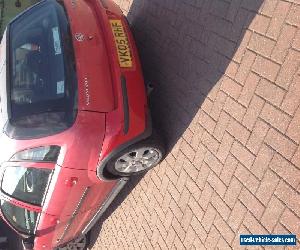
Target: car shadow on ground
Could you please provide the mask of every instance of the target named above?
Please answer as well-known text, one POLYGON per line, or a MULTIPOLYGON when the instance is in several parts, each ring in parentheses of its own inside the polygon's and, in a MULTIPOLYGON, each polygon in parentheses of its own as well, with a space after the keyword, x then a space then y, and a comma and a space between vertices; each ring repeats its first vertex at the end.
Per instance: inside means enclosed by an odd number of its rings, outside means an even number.
MULTIPOLYGON (((129 12, 128 16, 139 50, 146 81, 151 82, 155 87, 150 100, 153 119, 155 126, 164 137, 167 144, 168 153, 176 145, 184 133, 189 133, 193 136, 197 135, 197 125, 194 131, 186 131, 193 120, 199 119, 199 108, 205 109, 204 105, 209 105, 219 96, 215 95, 224 77, 225 72, 229 75, 234 73, 238 66, 229 62, 233 60, 240 63, 242 56, 239 49, 246 32, 262 4, 263 0, 241 0, 233 1, 211 0, 134 0, 129 12)), ((141 180, 142 176, 132 178, 125 188, 116 199, 93 230, 91 240, 91 247, 95 244, 103 223, 116 209, 141 180)))

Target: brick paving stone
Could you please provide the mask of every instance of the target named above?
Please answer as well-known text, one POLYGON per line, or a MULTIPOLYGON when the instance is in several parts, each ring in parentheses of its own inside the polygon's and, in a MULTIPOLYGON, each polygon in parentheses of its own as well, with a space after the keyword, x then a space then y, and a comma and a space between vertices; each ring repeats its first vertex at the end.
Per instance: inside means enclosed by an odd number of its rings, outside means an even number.
POLYGON ((267 16, 273 17, 272 16, 273 14, 277 5, 278 1, 279 0, 265 0, 262 7, 261 12, 263 14, 267 16))
POLYGON ((207 164, 209 168, 215 172, 215 174, 219 176, 221 172, 223 166, 219 160, 210 152, 208 151, 205 156, 205 159, 204 160, 207 164))
POLYGON ((213 188, 221 197, 224 196, 224 195, 226 191, 226 185, 219 179, 217 175, 212 172, 211 172, 209 176, 208 177, 207 181, 213 188))
POLYGON ((212 195, 214 191, 213 189, 208 182, 205 185, 205 186, 201 194, 199 201, 198 201, 200 205, 202 208, 202 209, 206 210, 211 200, 212 195))
POLYGON ((300 32, 298 29, 295 37, 293 41, 292 47, 299 51, 300 49, 300 32))
POLYGON ((282 155, 288 159, 290 159, 295 152, 295 151, 297 147, 295 143, 282 135, 282 134, 278 132, 274 129, 271 129, 267 134, 266 138, 265 139, 266 143, 282 155))
POLYGON ((252 194, 245 188, 244 188, 241 192, 239 196, 240 201, 246 206, 249 211, 251 211, 256 218, 260 218, 265 208, 264 207, 256 197, 252 194))
MULTIPOLYGON (((269 57, 271 54, 276 43, 275 41, 262 35, 255 33, 254 32, 250 40, 249 45, 248 47, 253 51, 254 51, 257 53, 266 57, 269 57)), ((267 25, 267 22, 264 23, 267 25)))
POLYGON ((238 98, 242 89, 241 85, 237 84, 235 81, 228 77, 224 77, 224 79, 223 81, 220 89, 226 93, 233 98, 236 99, 238 98))
POLYGON ((217 215, 214 221, 214 224, 217 229, 227 242, 227 243, 231 244, 232 240, 233 240, 235 235, 231 228, 228 225, 219 215, 217 215))
MULTIPOLYGON (((224 60, 226 64, 227 63, 229 64, 224 73, 225 75, 229 76, 229 77, 234 79, 237 72, 239 66, 238 63, 234 62, 235 61, 231 61, 226 57, 224 57, 223 60, 224 60)), ((221 70, 224 68, 220 67, 220 71, 221 70)))
MULTIPOLYGON (((204 1, 186 0, 182 1, 172 0, 165 1, 153 0, 114 0, 128 16, 139 49, 146 79, 152 82, 156 87, 151 97, 154 122, 165 138, 168 146, 168 153, 165 160, 141 179, 134 177, 107 212, 108 217, 101 222, 101 229, 92 249, 245 249, 239 245, 239 234, 294 233, 300 239, 300 125, 300 53, 299 0, 222 0, 204 1)), ((271 247, 253 249, 276 249, 271 247)))
MULTIPOLYGON (((262 15, 256 15, 253 20, 249 27, 249 29, 254 31, 258 33, 265 34, 267 30, 271 20, 270 18, 262 15)), ((265 38, 268 39, 270 38, 265 38)))
MULTIPOLYGON (((241 124, 234 119, 232 117, 227 127, 227 132, 230 134, 237 140, 244 145, 245 145, 250 135, 249 129, 248 131, 247 128, 246 128, 241 124)), ((229 148, 230 150, 230 147, 229 148)))
POLYGON ((249 177, 250 173, 247 168, 240 163, 238 163, 238 164, 235 171, 234 175, 241 183, 245 184, 249 177))
POLYGON ((249 73, 253 63, 254 63, 256 56, 257 55, 253 52, 248 50, 246 50, 245 54, 242 59, 242 61, 240 65, 239 69, 235 78, 239 83, 243 85, 249 73))
POLYGON ((256 90, 256 94, 260 96, 264 99, 268 101, 273 104, 273 105, 278 106, 280 105, 285 95, 285 91, 280 88, 272 83, 264 79, 262 79, 259 83, 257 88, 256 90))
POLYGON ((284 20, 288 13, 291 5, 290 3, 286 2, 280 0, 277 5, 274 11, 271 22, 268 29, 267 34, 269 36, 275 39, 278 37, 281 31, 281 27, 284 21, 284 20))
POLYGON ((286 134, 287 134, 288 137, 292 139, 297 143, 299 144, 300 140, 300 129, 299 125, 300 117, 300 109, 299 107, 291 122, 290 123, 286 134))
MULTIPOLYGON (((239 47, 237 49, 233 59, 237 62, 240 64, 247 50, 246 49, 252 34, 252 32, 248 30, 247 30, 244 35, 241 39, 239 47)), ((251 64, 250 62, 247 67, 248 68, 250 68, 249 64, 251 64)), ((242 69, 244 66, 240 68, 242 69)), ((237 79, 236 77, 235 79, 237 79)))
POLYGON ((203 226, 199 221, 197 217, 196 219, 195 215, 192 219, 191 224, 191 225, 195 231, 199 238, 202 242, 205 242, 206 236, 207 238, 207 234, 203 226))
POLYGON ((239 102, 245 106, 248 107, 251 100, 258 84, 260 79, 258 75, 257 75, 252 72, 250 72, 246 80, 245 84, 241 93, 239 97, 239 102))
POLYGON ((278 154, 276 154, 270 163, 270 167, 276 174, 282 178, 284 178, 292 187, 297 188, 300 183, 300 179, 299 170, 295 166, 278 154))
POLYGON ((282 110, 291 115, 293 115, 295 112, 300 102, 300 86, 299 84, 300 80, 300 76, 298 75, 296 75, 283 101, 281 107, 282 110))
POLYGON ((293 232, 297 234, 298 236, 300 233, 300 221, 299 217, 298 217, 290 210, 286 208, 284 211, 284 212, 281 217, 280 222, 291 232, 293 232))
POLYGON ((268 166, 274 154, 274 150, 273 150, 265 145, 263 145, 258 153, 254 163, 251 167, 250 169, 252 173, 258 177, 261 180, 265 172, 268 168, 268 166))
POLYGON ((267 230, 263 227, 259 220, 258 220, 249 212, 248 211, 244 219, 243 223, 249 231, 253 234, 267 234, 267 230))
POLYGON ((241 203, 242 202, 237 201, 234 206, 232 210, 228 220, 227 221, 228 225, 232 228, 232 230, 236 232, 239 228, 241 224, 242 223, 247 211, 246 207, 241 203))
POLYGON ((214 227, 216 226, 212 226, 212 228, 209 233, 208 237, 206 239, 205 243, 205 247, 208 249, 214 249, 218 242, 219 236, 220 238, 220 234, 219 231, 214 227))
POLYGON ((293 4, 289 12, 287 17, 286 22, 293 25, 298 26, 300 25, 300 9, 299 5, 293 4))
POLYGON ((231 153, 239 160, 239 162, 248 168, 250 168, 252 165, 255 159, 255 156, 243 146, 243 145, 236 141, 233 145, 231 149, 231 153))
POLYGON ((273 127, 278 129, 280 132, 284 133, 288 127, 291 121, 291 118, 286 114, 280 110, 271 105, 267 103, 266 103, 263 108, 260 115, 261 118, 268 123, 273 127))
POLYGON ((274 81, 280 69, 280 65, 279 65, 272 61, 263 57, 258 55, 252 67, 253 71, 257 73, 263 77, 271 81, 274 81))
POLYGON ((252 130, 262 109, 264 104, 264 100, 261 98, 255 95, 254 95, 247 110, 242 122, 242 124, 250 130, 252 130))
POLYGON ((284 205, 281 201, 274 196, 273 196, 268 204, 266 209, 261 219, 261 222, 264 227, 270 232, 272 232, 278 220, 282 214, 283 211, 285 206, 284 205))
POLYGON ((236 168, 238 164, 238 162, 233 156, 229 154, 226 160, 222 171, 220 177, 221 180, 228 186, 234 173, 236 168))
POLYGON ((218 194, 214 193, 212 197, 211 203, 220 215, 224 220, 228 220, 227 219, 230 213, 230 209, 227 205, 220 197, 218 194))
POLYGON ((299 208, 300 197, 298 193, 281 180, 278 186, 275 191, 275 195, 286 204, 289 208, 295 212, 298 217, 300 214, 300 206, 299 208))
POLYGON ((297 28, 294 27, 290 25, 284 25, 282 29, 282 31, 278 39, 275 47, 273 50, 271 57, 274 61, 281 63, 283 62, 286 55, 291 44, 292 44, 297 28))
POLYGON ((227 97, 227 99, 224 106, 224 111, 226 111, 226 112, 237 120, 240 121, 242 120, 246 111, 245 107, 244 107, 236 101, 230 97, 227 97))
POLYGON ((250 136, 248 141, 247 142, 246 146, 253 154, 257 155, 260 149, 266 135, 269 129, 269 125, 264 122, 265 121, 259 120, 258 120, 255 125, 250 136))
POLYGON ((296 165, 298 168, 299 170, 300 168, 300 147, 298 147, 298 148, 292 159, 292 163, 296 165))
MULTIPOLYGON (((227 113, 223 112, 219 114, 221 115, 220 116, 218 122, 216 126, 213 135, 214 133, 215 138, 219 141, 221 141, 224 135, 224 133, 227 127, 228 122, 229 124, 230 117, 227 113)), ((220 93, 222 93, 221 91, 220 93)))
POLYGON ((201 168, 197 177, 196 183, 198 187, 202 190, 203 190, 206 183, 206 181, 211 170, 210 169, 206 163, 203 163, 202 167, 201 168))
POLYGON ((202 139, 201 141, 204 146, 211 152, 214 154, 216 154, 218 150, 220 144, 212 135, 207 132, 204 132, 203 137, 202 135, 202 139))
MULTIPOLYGON (((230 134, 226 133, 225 133, 221 143, 218 150, 217 155, 218 159, 224 164, 229 154, 230 150, 231 147, 234 140, 234 139, 230 134)), ((223 169, 223 166, 222 167, 223 169)))
POLYGON ((242 183, 235 178, 233 177, 227 190, 225 195, 224 200, 229 207, 233 208, 239 195, 243 185, 242 184, 242 183))
POLYGON ((216 247, 218 248, 216 249, 225 249, 223 250, 229 249, 227 250, 231 249, 230 245, 225 241, 223 237, 220 237, 220 238, 216 247))
POLYGON ((256 191, 259 185, 259 182, 255 176, 245 167, 241 164, 240 163, 236 169, 235 176, 239 179, 248 190, 254 194, 256 191))
POLYGON ((299 68, 300 62, 300 52, 293 50, 289 50, 288 54, 286 57, 284 62, 281 67, 276 80, 275 83, 285 89, 288 89, 298 68, 299 68))
POLYGON ((207 232, 209 232, 211 229, 211 227, 215 218, 217 212, 216 211, 214 207, 210 205, 207 208, 205 213, 201 222, 202 225, 206 231, 207 232))
POLYGON ((232 244, 232 249, 246 249, 246 247, 245 246, 241 246, 240 243, 240 234, 251 234, 249 230, 243 225, 241 225, 239 229, 238 229, 234 240, 232 244))

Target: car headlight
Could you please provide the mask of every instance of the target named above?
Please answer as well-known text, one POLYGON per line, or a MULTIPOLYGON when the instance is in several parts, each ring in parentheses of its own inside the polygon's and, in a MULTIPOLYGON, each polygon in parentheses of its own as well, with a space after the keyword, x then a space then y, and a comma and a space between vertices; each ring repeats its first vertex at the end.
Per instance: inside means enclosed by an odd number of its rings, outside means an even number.
POLYGON ((9 160, 12 161, 22 161, 41 162, 56 162, 58 158, 60 151, 60 147, 58 146, 44 146, 42 147, 38 147, 24 150, 19 152, 12 156, 13 157, 9 160))

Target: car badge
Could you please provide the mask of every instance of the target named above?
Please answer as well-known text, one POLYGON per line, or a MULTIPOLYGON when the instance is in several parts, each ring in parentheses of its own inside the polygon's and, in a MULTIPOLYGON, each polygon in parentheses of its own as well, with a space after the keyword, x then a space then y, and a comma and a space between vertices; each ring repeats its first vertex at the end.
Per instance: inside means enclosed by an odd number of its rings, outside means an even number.
POLYGON ((85 93, 86 101, 86 106, 89 106, 90 104, 91 98, 89 88, 89 82, 87 77, 85 77, 84 79, 84 83, 85 91, 84 89, 85 93))
POLYGON ((85 40, 85 36, 81 33, 76 33, 75 35, 75 39, 79 42, 83 42, 85 40))

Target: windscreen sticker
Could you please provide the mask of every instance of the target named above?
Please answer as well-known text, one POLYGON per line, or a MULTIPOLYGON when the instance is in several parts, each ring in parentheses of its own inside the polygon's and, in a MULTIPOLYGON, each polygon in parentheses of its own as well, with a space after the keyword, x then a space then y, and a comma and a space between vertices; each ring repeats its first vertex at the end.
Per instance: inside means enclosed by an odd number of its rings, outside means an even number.
POLYGON ((61 81, 57 82, 57 95, 64 94, 64 90, 65 86, 64 85, 64 81, 61 81))
POLYGON ((53 27, 52 30, 54 45, 55 55, 60 55, 62 53, 61 46, 60 38, 59 33, 58 27, 53 27))

